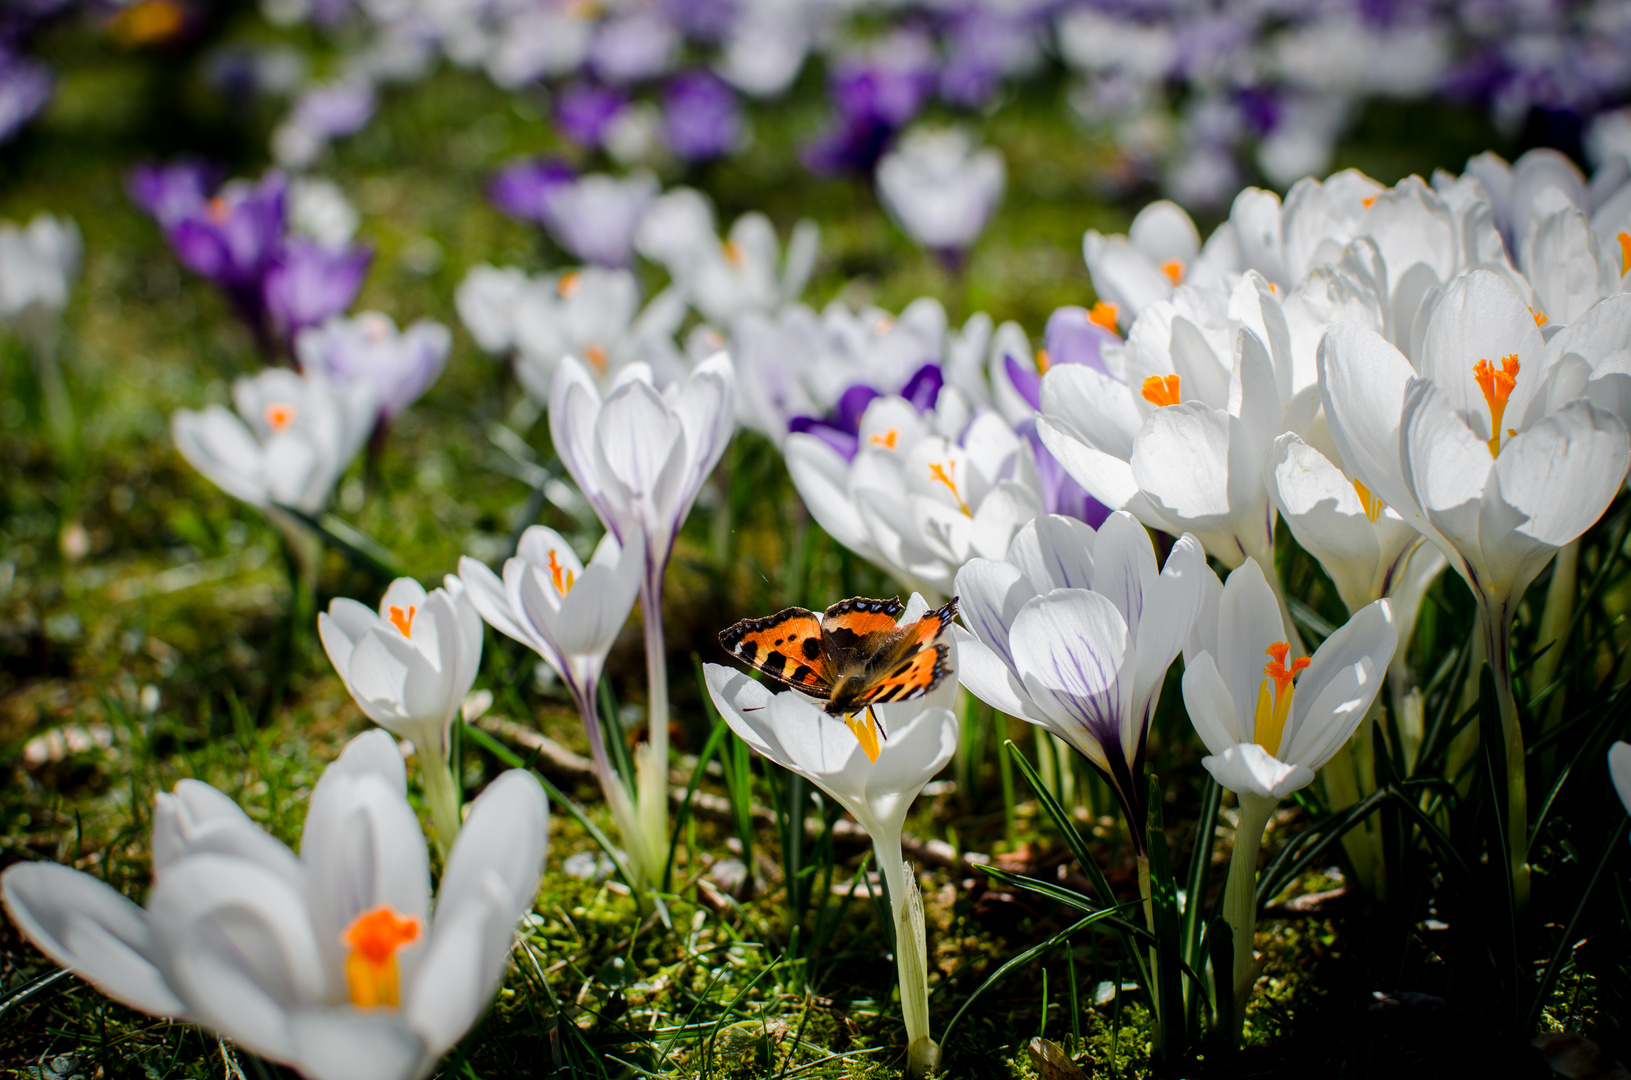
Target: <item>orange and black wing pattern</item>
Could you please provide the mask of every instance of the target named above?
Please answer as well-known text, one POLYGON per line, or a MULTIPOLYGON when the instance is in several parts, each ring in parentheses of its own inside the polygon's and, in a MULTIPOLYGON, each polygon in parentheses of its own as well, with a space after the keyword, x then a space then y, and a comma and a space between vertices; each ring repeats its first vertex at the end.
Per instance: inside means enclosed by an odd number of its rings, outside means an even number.
POLYGON ((831 692, 831 674, 824 653, 821 617, 806 609, 793 607, 767 617, 742 620, 720 634, 720 644, 732 656, 778 682, 816 697, 827 698, 831 692))
POLYGON ((880 651, 873 661, 871 676, 853 699, 853 708, 919 698, 940 684, 951 672, 949 661, 950 647, 938 641, 956 615, 956 598, 942 607, 928 612, 913 624, 900 628, 900 636, 891 649, 880 651))

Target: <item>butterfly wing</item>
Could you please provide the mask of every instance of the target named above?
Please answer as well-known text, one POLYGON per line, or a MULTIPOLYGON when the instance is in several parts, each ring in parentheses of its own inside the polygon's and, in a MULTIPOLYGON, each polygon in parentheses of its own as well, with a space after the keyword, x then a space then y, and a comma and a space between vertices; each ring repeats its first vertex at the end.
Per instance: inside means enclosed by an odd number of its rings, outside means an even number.
POLYGON ((897 619, 905 607, 897 597, 886 600, 855 597, 830 606, 823 615, 821 621, 826 656, 833 668, 832 677, 864 671, 868 662, 898 632, 897 619))
POLYGON ((846 679, 828 710, 850 713, 870 705, 909 700, 921 697, 940 684, 950 673, 950 647, 939 640, 956 613, 956 599, 941 607, 929 612, 915 622, 869 642, 875 648, 866 658, 864 674, 846 679))
POLYGON ((829 697, 831 690, 831 675, 823 651, 821 619, 812 611, 794 607, 766 617, 742 620, 720 634, 720 644, 732 656, 784 685, 818 697, 829 697))

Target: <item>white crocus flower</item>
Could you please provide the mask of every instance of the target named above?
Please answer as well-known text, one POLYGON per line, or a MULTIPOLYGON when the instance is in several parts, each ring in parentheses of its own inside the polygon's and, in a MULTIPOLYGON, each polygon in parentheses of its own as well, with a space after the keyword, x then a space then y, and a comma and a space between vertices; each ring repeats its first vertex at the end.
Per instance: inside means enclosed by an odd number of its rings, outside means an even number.
POLYGON ((898 147, 878 161, 876 179, 881 202, 903 231, 918 244, 948 259, 959 259, 981 233, 1000 204, 1007 179, 1001 152, 989 147, 976 150, 968 133, 960 129, 914 128, 902 138, 898 147))
POLYGON ((1607 509, 1631 466, 1631 439, 1619 419, 1584 400, 1559 400, 1549 367, 1560 359, 1547 350, 1528 307, 1498 274, 1477 269, 1457 279, 1445 293, 1425 331, 1418 371, 1396 349, 1369 331, 1340 325, 1329 332, 1321 349, 1321 391, 1333 441, 1358 480, 1435 543, 1472 590, 1480 605, 1485 656, 1492 665, 1508 744, 1511 865, 1519 897, 1527 895, 1527 792, 1523 770, 1524 753, 1509 669, 1511 623, 1524 591, 1561 547, 1580 537, 1607 509))
POLYGON ((723 241, 718 235, 713 206, 706 196, 690 188, 676 188, 664 194, 648 212, 635 239, 639 253, 664 265, 677 288, 705 319, 725 327, 747 312, 770 313, 797 299, 807 284, 819 251, 819 230, 813 221, 801 220, 793 228, 784 257, 773 226, 764 215, 753 211, 738 218, 723 241))
POLYGON ((1140 317, 1124 352, 1125 378, 1119 380, 1085 365, 1056 365, 1044 376, 1039 434, 1050 452, 1090 495, 1110 508, 1126 510, 1148 525, 1171 533, 1194 532, 1212 556, 1233 567, 1249 556, 1271 561, 1274 515, 1263 482, 1263 470, 1275 437, 1288 430, 1307 429, 1316 403, 1312 388, 1294 395, 1289 330, 1282 309, 1264 278, 1248 273, 1228 306, 1234 362, 1226 369, 1197 326, 1163 301, 1140 317), (1168 358, 1178 370, 1145 372, 1151 351, 1134 347, 1148 318, 1155 325, 1170 314, 1168 358))
POLYGON ((234 382, 234 399, 238 415, 217 404, 199 412, 182 409, 172 416, 172 433, 178 450, 187 461, 228 494, 266 511, 286 506, 313 515, 325 506, 336 482, 373 430, 377 405, 373 387, 360 381, 339 389, 318 371, 299 374, 278 368, 234 382))
POLYGON ((673 289, 663 291, 641 310, 639 284, 631 271, 588 267, 536 280, 521 291, 514 304, 512 340, 516 351, 516 374, 525 391, 541 405, 548 402, 553 379, 564 358, 571 356, 583 361, 601 387, 609 386, 619 373, 634 362, 650 366, 658 385, 666 385, 683 376, 684 363, 673 336, 686 315, 683 295, 673 289))
POLYGON ((1003 561, 975 558, 956 574, 956 588, 965 629, 956 627, 962 685, 993 708, 1039 726, 1069 743, 1105 777, 1123 807, 1140 858, 1145 851, 1146 788, 1142 771, 1149 725, 1167 669, 1183 647, 1202 608, 1209 571, 1200 544, 1189 534, 1179 538, 1159 572, 1150 536, 1130 514, 1112 513, 1096 532, 1075 519, 1054 515, 1036 518, 1015 536, 1003 561))
POLYGON ((459 829, 459 791, 448 765, 448 733, 478 673, 482 648, 482 622, 469 592, 457 576, 447 575, 443 587, 428 592, 413 578, 396 579, 382 597, 377 612, 352 599, 334 598, 328 612, 318 615, 319 633, 326 652, 351 695, 370 719, 416 747, 441 851, 450 851, 459 829))
POLYGON ((648 743, 637 750, 638 808, 643 836, 667 838, 668 704, 666 656, 662 624, 662 583, 674 543, 702 485, 723 454, 734 429, 734 376, 729 356, 721 352, 701 362, 687 378, 658 390, 649 367, 636 362, 621 372, 603 398, 589 372, 574 357, 565 359, 556 373, 550 397, 549 420, 553 444, 562 461, 609 531, 628 549, 643 548, 644 562, 640 591, 646 649, 649 703, 648 743))
MULTIPOLYGON (((885 736, 874 762, 846 723, 825 713, 814 700, 795 691, 774 693, 765 685, 735 670, 709 663, 704 675, 713 703, 734 732, 760 755, 808 779, 855 817, 872 839, 878 868, 884 876, 895 926, 897 968, 908 1043, 908 1076, 921 1077, 939 1063, 940 1052, 929 1032, 926 933, 919 887, 901 852, 902 829, 913 800, 954 755, 960 730, 953 710, 957 681, 949 677, 922 699, 873 707, 876 719, 885 736)), ((921 617, 928 605, 914 594, 902 617, 903 624, 921 617)))
POLYGON ((1237 1025, 1249 990, 1256 911, 1255 897, 1256 859, 1264 828, 1280 798, 1311 783, 1318 769, 1345 744, 1377 696, 1399 639, 1388 600, 1368 604, 1321 644, 1312 657, 1295 657, 1277 598, 1256 562, 1249 559, 1231 573, 1217 601, 1215 620, 1199 622, 1182 682, 1186 710, 1209 753, 1202 763, 1224 788, 1237 793, 1240 814, 1224 905, 1225 916, 1234 930, 1234 983, 1237 1025))
POLYGON ((1620 244, 1604 244, 1593 230, 1586 214, 1560 189, 1550 186, 1532 200, 1520 267, 1534 292, 1537 320, 1570 325, 1604 297, 1620 292, 1625 260, 1620 244))
POLYGON ((1608 760, 1612 783, 1627 812, 1631 814, 1631 744, 1619 741, 1609 748, 1608 760))
POLYGON ((1175 288, 1186 283, 1207 286, 1219 276, 1211 266, 1197 276, 1190 271, 1202 252, 1199 233, 1188 213, 1170 200, 1159 200, 1144 206, 1134 218, 1126 235, 1105 236, 1096 230, 1088 230, 1083 237, 1083 256, 1100 301, 1110 306, 1118 323, 1130 327, 1143 310, 1156 302, 1172 299, 1175 288))
POLYGON ((982 412, 967 424, 968 407, 954 391, 942 391, 938 408, 924 415, 901 397, 878 397, 867 407, 860 424, 857 453, 851 461, 817 436, 795 432, 783 448, 790 476, 814 519, 840 543, 891 572, 912 588, 939 595, 949 594, 956 571, 972 557, 1002 557, 1017 529, 1043 512, 1040 483, 1029 447, 996 413, 982 412))
POLYGON ((455 291, 455 306, 462 322, 483 351, 493 356, 507 356, 515 347, 515 310, 532 283, 522 270, 513 267, 497 268, 483 262, 471 268, 455 291))
POLYGON ((477 612, 496 629, 532 649, 556 671, 572 696, 584 723, 597 776, 624 843, 632 857, 636 875, 653 882, 665 850, 666 837, 644 836, 630 796, 608 758, 596 697, 607 655, 629 617, 646 569, 642 534, 634 533, 627 548, 621 548, 614 534, 605 534, 586 567, 565 539, 548 527, 532 526, 523 533, 516 556, 506 560, 501 578, 476 559, 461 557, 459 570, 477 612))
POLYGON ((0 321, 16 320, 32 309, 37 309, 42 317, 54 319, 66 306, 73 282, 78 275, 83 255, 83 243, 78 229, 71 219, 59 219, 47 213, 35 214, 26 227, 20 228, 8 222, 0 222, 0 321))
POLYGON ((637 170, 624 177, 599 174, 586 175, 560 185, 552 191, 544 206, 543 216, 546 227, 562 248, 577 258, 604 267, 627 267, 632 260, 636 232, 661 189, 657 178, 647 170, 637 170))
POLYGON ((0 879, 0 894, 20 931, 47 956, 119 1001, 143 1012, 208 1027, 263 1058, 288 1065, 312 1080, 420 1080, 473 1025, 501 985, 516 923, 531 904, 542 870, 547 834, 547 801, 537 779, 518 769, 500 776, 475 802, 445 866, 433 909, 426 842, 407 799, 403 762, 390 735, 375 730, 354 739, 313 790, 299 857, 263 832, 223 794, 192 780, 157 798, 153 843, 155 882, 143 909, 92 875, 44 862, 13 864, 0 879))

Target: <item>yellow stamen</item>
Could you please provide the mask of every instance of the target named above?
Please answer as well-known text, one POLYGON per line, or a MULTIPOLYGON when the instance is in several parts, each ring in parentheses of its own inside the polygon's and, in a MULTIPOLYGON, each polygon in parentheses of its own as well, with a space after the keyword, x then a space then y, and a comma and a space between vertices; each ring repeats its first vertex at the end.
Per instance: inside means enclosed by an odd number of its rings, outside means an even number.
POLYGON ((898 430, 892 428, 882 432, 874 433, 869 440, 872 445, 891 451, 896 450, 899 434, 898 430))
POLYGON ((387 608, 389 620, 395 628, 406 637, 411 636, 411 626, 417 610, 415 605, 409 605, 405 610, 401 607, 393 605, 387 608))
POLYGON ((875 763, 881 751, 877 721, 869 707, 858 717, 854 714, 845 715, 845 723, 856 737, 871 763, 875 763))
POLYGON ((1514 354, 1503 358, 1499 371, 1488 359, 1480 359, 1474 367, 1475 379, 1483 395, 1491 415, 1491 435, 1488 444, 1492 456, 1497 456, 1500 449, 1500 436, 1502 419, 1520 367, 1518 357, 1514 354))
POLYGON ((562 275, 557 286, 558 295, 564 299, 569 299, 581 288, 582 276, 579 271, 571 271, 562 275))
POLYGON ((1118 305, 1104 301, 1097 301, 1088 314, 1089 321, 1111 333, 1116 333, 1119 314, 1119 309, 1118 305))
POLYGON ((177 35, 185 27, 185 10, 174 0, 141 0, 126 7, 115 15, 109 26, 111 36, 123 47, 130 48, 167 41, 177 35))
POLYGON ((958 491, 955 481, 955 461, 949 461, 943 464, 939 463, 930 463, 928 467, 931 478, 943 484, 949 489, 959 508, 967 516, 972 518, 972 512, 958 491))
POLYGON ((1145 400, 1159 407, 1179 404, 1181 400, 1180 389, 1180 375, 1170 374, 1164 377, 1152 375, 1146 378, 1142 384, 1141 395, 1145 400))
POLYGON ((1038 349, 1035 360, 1037 369, 1039 375, 1047 373, 1052 363, 1050 355, 1046 348, 1038 349))
POLYGON ((1534 320, 1537 327, 1544 326, 1549 320, 1548 316, 1543 312, 1537 311, 1531 306, 1529 309, 1531 315, 1534 320))
POLYGON ((1287 641, 1272 643, 1264 652, 1271 658, 1264 666, 1265 679, 1261 682, 1253 724, 1254 741, 1270 754, 1277 756, 1292 701, 1295 677, 1310 665, 1311 661, 1308 657, 1298 657, 1287 663, 1290 647, 1287 641))
POLYGON ((1367 487, 1356 478, 1353 484, 1368 520, 1372 523, 1376 522, 1385 507, 1384 503, 1369 491, 1367 487))
POLYGON ((563 567, 558 563, 556 550, 550 549, 548 565, 554 586, 563 597, 569 593, 575 584, 575 575, 573 571, 563 567))
POLYGON ((360 1008, 395 1007, 400 1006, 400 981, 396 953, 403 946, 417 940, 421 931, 420 919, 414 916, 400 917, 387 906, 380 906, 357 917, 342 935, 342 942, 351 949, 344 962, 351 1003, 360 1008))
POLYGON ((289 403, 276 402, 266 405, 263 411, 264 419, 273 432, 281 432, 291 425, 297 417, 297 411, 295 406, 289 403))
POLYGON ((722 245, 724 258, 728 264, 735 268, 741 268, 745 261, 745 253, 740 245, 733 240, 725 240, 722 245))
POLYGON ((598 372, 602 373, 606 371, 609 359, 608 350, 599 344, 591 344, 585 350, 586 357, 598 372))
POLYGON ((1184 276, 1184 266, 1181 261, 1174 259, 1162 263, 1159 268, 1163 274, 1168 277, 1173 285, 1177 286, 1181 284, 1184 276))
POLYGON ((1623 232, 1618 234, 1617 238, 1621 247, 1622 257, 1622 277, 1627 274, 1631 274, 1631 232, 1623 232))

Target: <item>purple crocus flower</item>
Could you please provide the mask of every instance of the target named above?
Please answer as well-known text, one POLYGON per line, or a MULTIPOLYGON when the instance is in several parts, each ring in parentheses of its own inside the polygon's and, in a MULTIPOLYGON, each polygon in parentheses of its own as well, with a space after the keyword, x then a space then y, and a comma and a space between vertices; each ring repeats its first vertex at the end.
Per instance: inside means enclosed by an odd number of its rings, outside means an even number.
POLYGON ((1057 309, 1051 314, 1044 331, 1043 369, 1034 370, 1022 364, 1012 356, 1004 356, 1004 368, 1013 387, 1033 410, 1040 410, 1040 384, 1047 367, 1062 364, 1084 364, 1109 374, 1100 352, 1106 343, 1119 343, 1120 338, 1093 321, 1087 310, 1077 306, 1066 306, 1057 309))
POLYGON ((663 137, 670 150, 681 159, 692 162, 703 161, 729 154, 741 140, 742 120, 734 93, 717 77, 702 71, 693 71, 678 76, 669 82, 664 93, 663 137))
POLYGON ((839 61, 828 84, 836 115, 826 132, 804 150, 805 165, 820 176, 845 172, 871 173, 893 135, 921 111, 934 90, 936 65, 931 41, 921 32, 901 29, 875 48, 839 61))
POLYGON ((264 309, 261 285, 271 262, 281 249, 285 224, 285 178, 274 171, 255 184, 244 181, 230 182, 213 198, 185 209, 164 225, 167 239, 185 267, 221 286, 245 320, 260 333, 264 309))
POLYGON ((376 112, 376 98, 372 84, 365 80, 351 79, 326 85, 311 87, 300 95, 289 118, 291 123, 324 140, 346 137, 360 131, 376 112))
POLYGON ((597 147, 601 146, 612 123, 628 104, 627 95, 618 90, 589 82, 575 82, 562 89, 557 96, 554 113, 557 128, 569 140, 586 147, 597 147))
POLYGON ((1097 529, 1110 514, 1110 509, 1089 495, 1075 479, 1070 476, 1042 442, 1033 419, 1016 425, 1016 431, 1031 445, 1041 487, 1045 512, 1074 517, 1097 529))
POLYGON ((296 339, 295 354, 303 372, 321 371, 341 386, 359 381, 372 385, 378 401, 381 421, 388 422, 415 401, 436 380, 445 365, 452 337, 445 325, 422 319, 400 333, 391 318, 378 312, 363 312, 352 318, 332 317, 319 326, 303 330, 296 339))
MULTIPOLYGON (((861 421, 869 405, 884 393, 868 384, 857 384, 845 389, 832 412, 828 417, 794 416, 788 422, 788 433, 807 433, 821 439, 847 460, 853 460, 857 452, 861 421)), ((938 363, 923 364, 909 379, 898 393, 922 415, 935 407, 944 383, 943 372, 938 363)))
POLYGON ((146 162, 134 166, 127 175, 126 190, 132 201, 164 228, 189 215, 202 212, 212 191, 219 185, 223 171, 218 165, 184 159, 166 164, 146 162))
POLYGON ((7 142, 30 120, 42 110, 51 97, 53 80, 50 71, 43 66, 22 58, 0 53, 0 144, 7 142))
POLYGON ((352 245, 342 248, 330 248, 309 240, 296 238, 286 241, 267 268, 262 286, 264 308, 274 331, 290 341, 303 329, 317 325, 347 309, 358 293, 372 259, 372 249, 366 245, 352 245))
POLYGON ((547 204, 552 196, 575 179, 575 171, 561 159, 543 158, 517 161, 501 169, 488 184, 488 199, 502 212, 516 219, 536 224, 545 222, 547 204))

